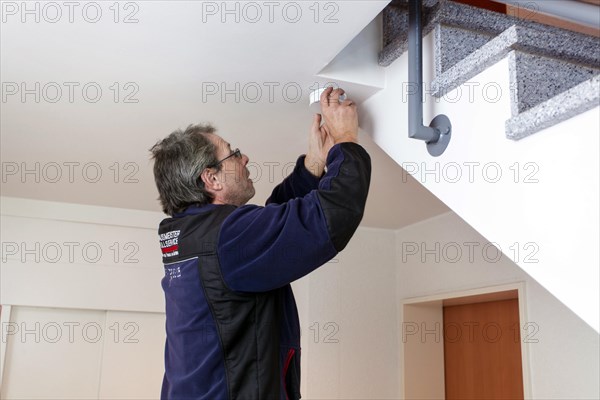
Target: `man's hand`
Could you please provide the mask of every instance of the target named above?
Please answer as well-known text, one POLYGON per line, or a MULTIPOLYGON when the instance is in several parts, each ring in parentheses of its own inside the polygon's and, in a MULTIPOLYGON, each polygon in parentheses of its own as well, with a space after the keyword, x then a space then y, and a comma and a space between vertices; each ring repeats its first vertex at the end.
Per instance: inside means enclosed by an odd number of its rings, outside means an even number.
POLYGON ((321 120, 322 118, 320 114, 315 114, 309 137, 309 148, 304 161, 305 168, 315 176, 320 177, 323 175, 324 170, 328 153, 334 143, 332 138, 329 133, 326 125, 321 126, 321 120))
POLYGON ((334 89, 329 87, 321 94, 320 101, 323 117, 329 133, 333 140, 334 144, 345 142, 351 142, 358 143, 358 116, 356 104, 350 100, 346 100, 339 104, 339 97, 344 93, 343 89, 334 89))

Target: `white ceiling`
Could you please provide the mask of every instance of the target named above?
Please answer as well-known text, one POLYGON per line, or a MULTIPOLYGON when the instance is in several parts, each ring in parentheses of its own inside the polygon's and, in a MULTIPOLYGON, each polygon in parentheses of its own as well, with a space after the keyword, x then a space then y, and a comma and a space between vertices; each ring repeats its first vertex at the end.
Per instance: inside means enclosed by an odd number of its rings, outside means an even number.
MULTIPOLYGON (((310 88, 328 81, 317 74, 366 26, 380 13, 388 1, 302 2, 227 2, 226 7, 234 13, 224 14, 223 2, 180 1, 143 1, 119 3, 119 23, 115 23, 114 2, 99 2, 102 14, 94 24, 95 8, 74 7, 70 23, 69 9, 60 2, 62 16, 56 23, 57 9, 39 7, 39 22, 35 22, 35 14, 23 14, 21 9, 4 11, 1 32, 1 68, 3 91, 1 119, 2 195, 65 202, 159 211, 148 148, 175 129, 197 122, 210 121, 218 128, 218 133, 249 155, 257 189, 256 203, 263 202, 297 156, 305 151, 312 113, 307 105, 310 88), (34 91, 38 81, 40 100, 36 102, 35 93, 21 97, 23 86, 34 91), (39 171, 39 183, 34 173, 21 176, 24 168, 39 171), (230 93, 221 99, 221 85, 238 93, 230 93), (123 19, 130 14, 138 22, 122 23, 123 19), (101 87, 102 93, 94 103, 95 87, 101 87), (124 103, 126 94, 138 102, 124 103), (87 100, 81 89, 87 84, 87 100), (57 86, 63 92, 57 101, 57 86), (118 102, 113 98, 119 87, 118 102), (263 96, 257 99, 257 87, 263 96), (95 179, 96 171, 103 175, 95 179)), ((373 157, 373 177, 369 201, 363 225, 395 229, 449 210, 413 179, 402 179, 402 169, 364 134, 363 143, 373 157)), ((14 2, 18 9, 24 3, 14 2)))

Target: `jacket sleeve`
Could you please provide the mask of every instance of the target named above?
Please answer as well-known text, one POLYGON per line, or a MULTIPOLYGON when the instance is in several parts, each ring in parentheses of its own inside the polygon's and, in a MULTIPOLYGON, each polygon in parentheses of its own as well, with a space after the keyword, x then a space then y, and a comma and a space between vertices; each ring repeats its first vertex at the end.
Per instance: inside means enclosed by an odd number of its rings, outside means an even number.
POLYGON ((307 274, 328 261, 346 246, 362 219, 370 182, 371 165, 368 153, 356 143, 343 143, 333 146, 327 158, 328 171, 320 181, 317 189, 311 191, 303 197, 297 197, 280 204, 272 203, 264 207, 249 205, 240 207, 226 218, 219 233, 218 254, 225 283, 234 291, 253 292, 267 291, 281 287, 307 274))
POLYGON ((278 185, 273 189, 271 196, 267 199, 266 204, 281 204, 287 201, 298 197, 302 197, 309 193, 312 190, 317 189, 320 179, 311 174, 305 167, 304 164, 305 156, 303 155, 298 158, 294 169, 291 174, 287 177, 278 185))

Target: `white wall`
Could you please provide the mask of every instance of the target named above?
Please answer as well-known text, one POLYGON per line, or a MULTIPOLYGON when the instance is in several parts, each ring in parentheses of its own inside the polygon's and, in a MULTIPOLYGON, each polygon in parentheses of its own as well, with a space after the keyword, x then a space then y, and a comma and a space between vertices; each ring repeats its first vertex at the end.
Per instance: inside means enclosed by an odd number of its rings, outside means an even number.
MULTIPOLYGON (((3 398, 155 398, 159 396, 163 370, 164 332, 164 301, 160 282, 163 272, 156 231, 163 214, 130 210, 2 197, 2 251, 0 304, 12 305, 10 320, 5 321, 0 350, 6 351, 1 393, 3 398), (102 256, 96 261, 96 249, 100 249, 102 256)), ((360 228, 345 251, 321 269, 293 284, 299 310, 302 333, 302 392, 304 398, 397 398, 395 275, 394 235, 392 231, 360 228)))
MULTIPOLYGON (((508 62, 506 58, 482 73, 440 100, 427 96, 425 107, 425 125, 438 113, 449 115, 453 125, 452 139, 446 152, 438 158, 430 157, 422 141, 408 139, 407 124, 408 112, 406 98, 408 76, 407 61, 409 57, 405 54, 386 69, 386 87, 361 105, 360 125, 393 159, 486 238, 497 243, 508 256, 598 331, 600 322, 599 228, 600 210, 600 107, 592 110, 517 142, 505 139, 504 124, 510 117, 510 88, 508 62), (524 263, 524 258, 534 252, 539 263, 524 263), (502 174, 496 183, 496 171, 502 174)), ((433 74, 433 33, 424 42, 425 81, 429 90, 433 74)), ((401 176, 395 184, 401 184, 401 176)))
MULTIPOLYGON (((521 337, 522 347, 527 346, 529 354, 531 393, 533 399, 600 399, 599 379, 600 373, 600 353, 599 336, 594 330, 515 264, 506 256, 496 253, 493 246, 488 246, 485 253, 483 249, 490 243, 454 213, 448 213, 397 231, 397 282, 399 303, 405 299, 448 293, 518 282, 525 282, 525 303, 527 327, 521 326, 521 337)), ((399 358, 403 358, 401 340, 399 346, 399 358)), ((397 312, 403 322, 402 307, 397 312)))
POLYGON ((164 314, 21 306, 12 306, 10 322, 4 324, 2 338, 6 353, 5 365, 0 393, 3 399, 120 399, 158 398, 163 372, 164 314))
POLYGON ((0 227, 2 242, 0 277, 0 304, 12 306, 2 308, 2 339, 0 349, 5 354, 0 393, 3 399, 60 398, 155 398, 159 396, 163 370, 164 339, 164 303, 160 282, 163 273, 160 252, 156 242, 156 227, 162 216, 155 213, 1 197, 2 215, 0 227))
POLYGON ((397 327, 396 323, 394 235, 392 231, 366 228, 359 229, 345 250, 329 263, 301 280, 306 286, 303 292, 296 291, 299 308, 308 310, 302 320, 302 342, 306 363, 303 372, 303 399, 326 399, 330 398, 349 399, 397 399, 397 365, 396 348, 397 327), (319 323, 320 334, 318 339, 313 335, 319 323), (332 333, 336 333, 328 338, 338 342, 333 343, 324 336, 332 333))
MULTIPOLYGON (((598 334, 507 258, 503 256, 497 261, 495 248, 489 245, 484 257, 481 251, 488 241, 452 213, 396 231, 360 228, 346 249, 330 263, 294 284, 302 330, 302 392, 304 398, 395 399, 402 393, 402 350, 398 322, 403 318, 397 304, 402 299, 514 282, 526 282, 527 319, 540 328, 531 338, 539 341, 529 345, 533 398, 598 398, 598 334), (473 262, 469 259, 468 245, 475 249, 473 262), (455 263, 457 252, 456 242, 464 253, 455 263)), ((10 322, 35 332, 35 323, 40 322, 38 343, 33 332, 22 337, 23 331, 8 335, 4 324, 3 339, 7 337, 4 377, 1 391, 3 398, 30 398, 40 395, 58 398, 154 398, 158 396, 163 368, 164 328, 163 295, 159 285, 162 269, 155 241, 155 228, 162 214, 16 199, 2 198, 2 242, 41 243, 71 241, 99 243, 104 248, 118 242, 135 240, 140 246, 133 266, 116 263, 109 257, 93 265, 83 259, 58 263, 28 261, 22 264, 19 254, 8 256, 1 269, 2 287, 0 303, 13 304, 10 322), (96 342, 94 327, 83 333, 84 324, 95 324, 101 327, 102 336, 96 342), (61 327, 62 337, 54 343, 54 323, 61 327), (72 343, 66 323, 76 323, 72 343), (73 376, 78 377, 76 385, 71 384, 73 376)))

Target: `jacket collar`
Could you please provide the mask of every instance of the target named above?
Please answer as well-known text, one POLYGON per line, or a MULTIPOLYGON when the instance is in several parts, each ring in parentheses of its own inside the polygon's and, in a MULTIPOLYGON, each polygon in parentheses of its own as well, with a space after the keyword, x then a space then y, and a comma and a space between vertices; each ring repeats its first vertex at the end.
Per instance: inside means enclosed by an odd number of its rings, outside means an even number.
POLYGON ((220 205, 217 204, 207 204, 203 205, 192 205, 187 207, 183 212, 179 213, 175 213, 173 217, 176 218, 180 218, 185 216, 194 215, 205 212, 214 210, 214 209, 220 205))

